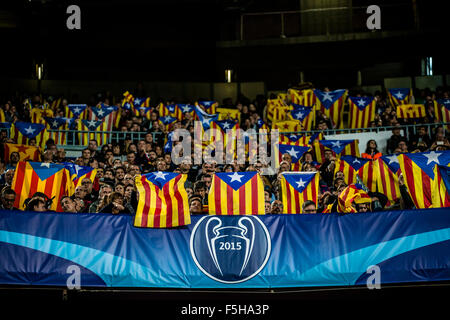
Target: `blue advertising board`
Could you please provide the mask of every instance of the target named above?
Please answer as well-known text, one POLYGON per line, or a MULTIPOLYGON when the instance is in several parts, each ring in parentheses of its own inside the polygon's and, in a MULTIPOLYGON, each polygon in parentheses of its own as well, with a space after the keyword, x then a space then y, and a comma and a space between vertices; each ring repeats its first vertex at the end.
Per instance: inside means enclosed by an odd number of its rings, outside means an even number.
POLYGON ((380 272, 379 279, 381 283, 436 281, 450 280, 450 209, 429 209, 428 210, 394 211, 347 215, 329 214, 247 216, 193 216, 191 225, 170 229, 150 229, 133 227, 133 216, 124 215, 77 213, 48 213, 0 211, 0 284, 66 286, 74 272, 78 271, 81 287, 214 288, 263 288, 345 286, 365 285, 371 275, 370 267, 377 266, 380 272))

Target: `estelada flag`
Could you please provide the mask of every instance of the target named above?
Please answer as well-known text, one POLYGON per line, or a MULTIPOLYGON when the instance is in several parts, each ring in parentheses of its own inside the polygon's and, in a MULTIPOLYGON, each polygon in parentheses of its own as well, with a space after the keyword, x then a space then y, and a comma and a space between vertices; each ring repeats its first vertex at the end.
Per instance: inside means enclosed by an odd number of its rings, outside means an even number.
POLYGON ((214 101, 208 101, 200 100, 202 101, 197 101, 197 103, 196 104, 202 107, 206 113, 212 114, 216 114, 217 113, 216 108, 218 107, 218 103, 214 101))
POLYGON ((314 147, 317 161, 321 163, 325 161, 325 150, 330 149, 335 157, 346 155, 352 155, 350 156, 360 157, 359 147, 358 140, 316 140, 314 143, 314 147))
POLYGON ((35 162, 28 162, 20 161, 17 165, 11 187, 17 194, 14 206, 19 209, 24 210, 23 204, 26 199, 31 197, 37 192, 43 192, 49 199, 53 198, 52 204, 50 210, 61 212, 63 211, 60 202, 62 197, 71 193, 73 189, 73 185, 68 172, 64 165, 59 164, 35 162))
POLYGON ((312 130, 313 126, 315 112, 314 111, 314 107, 309 107, 296 104, 292 104, 293 108, 294 109, 290 111, 290 115, 294 120, 298 120, 302 123, 303 129, 308 131, 312 130))
POLYGON ((68 162, 65 162, 61 164, 63 164, 69 172, 69 173, 74 185, 74 189, 79 186, 84 178, 89 178, 92 183, 94 183, 97 170, 89 166, 80 166, 76 164, 68 162))
POLYGON ((332 124, 333 128, 343 128, 343 109, 347 94, 347 90, 343 89, 332 91, 323 91, 315 89, 314 93, 317 98, 316 101, 316 110, 320 111, 329 118, 331 119, 332 124))
POLYGON ((409 88, 392 88, 387 90, 388 98, 391 106, 394 107, 404 104, 410 104, 412 99, 412 90, 409 88))
POLYGON ((302 165, 300 161, 304 153, 310 150, 312 148, 309 146, 302 146, 283 144, 278 144, 278 149, 279 153, 278 162, 275 163, 275 167, 278 168, 282 160, 282 156, 285 154, 289 154, 291 158, 291 170, 296 171, 300 171, 302 165))
POLYGON ((88 112, 87 105, 85 104, 68 104, 65 110, 65 117, 68 118, 72 118, 87 119, 88 112))
POLYGON ((364 184, 370 191, 375 192, 377 191, 377 184, 378 174, 374 162, 370 159, 362 158, 346 155, 340 157, 336 160, 335 173, 335 176, 338 171, 342 171, 344 174, 344 182, 348 185, 357 183, 357 174, 364 184))
POLYGON ((264 186, 261 178, 257 172, 247 171, 249 172, 237 172, 229 173, 225 172, 217 173, 213 176, 212 182, 208 197, 209 215, 260 215, 265 214, 264 190, 264 186))
POLYGON ((368 128, 370 124, 375 118, 376 101, 374 97, 349 97, 348 101, 349 105, 349 119, 348 124, 349 128, 368 128))
POLYGON ((15 152, 19 152, 20 161, 40 161, 40 151, 38 147, 33 146, 29 146, 21 144, 15 144, 5 143, 4 146, 4 159, 6 163, 8 163, 10 158, 11 153, 15 152))
POLYGON ((371 203, 371 198, 361 185, 357 184, 351 184, 344 189, 338 196, 338 202, 337 211, 343 213, 356 213, 357 211, 353 204, 371 203))
POLYGON ((426 116, 425 106, 421 104, 401 104, 403 105, 398 105, 397 108, 396 112, 397 118, 411 119, 418 118, 422 118, 426 116))
POLYGON ((139 194, 139 200, 134 222, 134 226, 138 227, 157 228, 167 228, 187 225, 191 223, 188 201, 188 196, 184 186, 187 175, 170 172, 163 172, 159 171, 149 173, 135 177, 136 188, 139 194))
POLYGON ((19 121, 12 124, 10 134, 11 132, 11 138, 18 144, 29 144, 29 139, 36 138, 36 144, 42 148, 45 148, 45 144, 48 138, 48 133, 45 129, 45 125, 41 124, 37 124, 25 122, 19 122, 19 121))
POLYGON ((316 172, 283 172, 281 176, 281 195, 283 206, 283 213, 288 214, 298 214, 302 213, 302 206, 305 201, 310 200, 315 203, 317 209, 317 205, 319 190, 319 174, 316 172))
POLYGON ((443 189, 443 183, 438 166, 449 166, 450 162, 450 151, 430 151, 432 152, 400 154, 398 158, 401 172, 404 178, 404 181, 415 207, 420 209, 427 208, 435 208, 442 207, 446 204, 442 202, 443 198, 441 192, 443 189))
POLYGON ((375 166, 376 164, 378 174, 377 185, 378 192, 382 193, 388 198, 388 202, 386 206, 390 206, 396 201, 400 199, 400 192, 399 188, 398 175, 400 168, 398 158, 396 154, 391 155, 383 156, 375 160, 375 166))
POLYGON ((84 145, 85 146, 89 144, 89 140, 96 140, 98 145, 102 145, 108 142, 107 136, 108 135, 101 131, 101 126, 103 122, 102 121, 88 120, 78 120, 77 128, 79 132, 78 137, 80 145, 84 145))
POLYGON ((282 121, 272 122, 272 129, 277 129, 281 132, 295 132, 302 131, 303 129, 301 122, 298 120, 286 120, 282 121))

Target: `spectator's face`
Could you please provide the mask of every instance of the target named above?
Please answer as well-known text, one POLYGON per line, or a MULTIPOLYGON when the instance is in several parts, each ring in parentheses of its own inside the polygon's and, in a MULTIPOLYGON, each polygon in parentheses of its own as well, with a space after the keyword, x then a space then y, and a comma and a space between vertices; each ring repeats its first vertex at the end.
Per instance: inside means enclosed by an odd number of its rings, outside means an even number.
POLYGON ((157 155, 155 151, 150 151, 149 154, 149 158, 152 162, 153 161, 156 159, 157 155))
POLYGON ((78 186, 75 190, 75 195, 77 198, 84 199, 87 193, 86 189, 82 186, 78 186))
POLYGON ((265 204, 265 213, 268 214, 269 214, 271 209, 271 205, 269 201, 266 201, 265 204))
POLYGON ((188 198, 193 194, 193 189, 191 188, 185 188, 188 198))
POLYGON ((88 178, 84 178, 82 181, 81 185, 84 187, 87 193, 91 193, 92 191, 93 185, 92 181, 88 178))
POLYGON ((48 210, 45 208, 45 204, 43 202, 39 202, 38 204, 33 207, 33 211, 40 212, 44 212, 48 210))
POLYGON ((7 183, 7 184, 11 185, 14 175, 15 170, 13 169, 8 170, 5 174, 5 180, 7 183))
POLYGON ((15 201, 16 195, 14 194, 5 194, 2 198, 2 203, 4 208, 7 209, 11 209, 13 206, 15 201))
POLYGON ((146 142, 141 140, 141 141, 138 142, 137 148, 139 152, 145 152, 146 142))
POLYGON ((315 205, 311 204, 311 205, 306 206, 303 211, 303 213, 317 213, 317 211, 315 205))
POLYGON ((114 176, 112 171, 108 170, 106 172, 105 170, 104 177, 105 178, 110 179, 114 179, 114 176))
POLYGON ((282 213, 282 204, 280 200, 275 200, 272 204, 271 208, 271 212, 275 214, 282 213))
POLYGON ((89 159, 91 154, 92 153, 88 150, 83 150, 82 153, 82 158, 85 159, 89 159))
POLYGON ((76 198, 74 199, 75 207, 76 212, 80 212, 83 211, 84 207, 84 202, 83 200, 79 198, 76 198))
POLYGON ((205 197, 206 193, 206 189, 204 188, 199 188, 198 187, 197 192, 203 199, 205 197))
POLYGON ((358 212, 368 212, 369 210, 368 204, 364 203, 363 204, 359 204, 358 207, 358 212))
POLYGON ((332 158, 333 154, 331 151, 327 150, 324 152, 324 156, 326 160, 330 160, 332 158))
POLYGON ((212 180, 212 178, 210 177, 204 177, 203 180, 205 183, 208 189, 210 189, 211 184, 212 180))
POLYGON ((120 146, 117 145, 113 147, 113 154, 116 155, 120 155, 120 146))
POLYGON ((116 170, 116 176, 115 174, 116 179, 121 181, 122 179, 123 181, 125 173, 123 169, 120 168, 116 170))
POLYGON ((165 171, 167 170, 167 166, 165 161, 158 161, 157 166, 157 171, 165 171))
POLYGON ((400 141, 402 142, 399 142, 398 146, 402 151, 406 151, 407 150, 407 146, 405 142, 404 141, 400 141))
POLYGON ((102 198, 106 196, 109 196, 112 192, 112 188, 109 186, 105 186, 101 189, 100 193, 100 197, 102 198))
POLYGON ((97 168, 97 172, 96 176, 100 179, 101 177, 102 179, 104 175, 104 171, 103 168, 97 168))
POLYGON ((19 162, 20 158, 19 153, 15 152, 11 153, 10 157, 10 161, 13 163, 15 163, 19 162))
POLYGON ((426 133, 426 128, 422 127, 420 127, 419 130, 419 135, 422 136, 426 135, 427 131, 426 133))
POLYGON ((63 199, 61 203, 61 206, 64 212, 76 212, 76 206, 74 201, 70 198, 67 197, 63 199))
POLYGON ((122 195, 124 195, 124 193, 125 191, 123 186, 122 185, 118 185, 116 186, 114 191, 122 195))
POLYGON ((124 195, 127 199, 131 199, 131 196, 134 189, 132 188, 134 187, 128 186, 125 188, 124 195))
POLYGON ((135 163, 134 162, 136 157, 134 153, 131 153, 127 154, 127 160, 129 164, 135 163))
POLYGON ((202 205, 200 201, 198 200, 192 200, 189 209, 191 214, 198 214, 202 213, 202 205))
POLYGON ((113 158, 113 152, 111 151, 107 151, 105 155, 105 157, 107 160, 111 158, 113 158))
POLYGON ((369 147, 374 149, 377 148, 376 142, 372 140, 369 142, 369 147))

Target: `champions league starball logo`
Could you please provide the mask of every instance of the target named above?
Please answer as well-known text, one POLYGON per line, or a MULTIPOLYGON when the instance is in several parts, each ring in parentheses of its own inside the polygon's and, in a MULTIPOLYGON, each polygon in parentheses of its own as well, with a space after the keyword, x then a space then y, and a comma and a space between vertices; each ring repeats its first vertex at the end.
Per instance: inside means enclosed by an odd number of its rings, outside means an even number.
POLYGON ((270 255, 271 249, 271 242, 269 233, 266 227, 258 217, 250 216, 206 216, 199 220, 192 231, 190 242, 190 249, 192 257, 198 268, 210 278, 220 282, 230 284, 244 282, 256 276, 264 267, 270 255))

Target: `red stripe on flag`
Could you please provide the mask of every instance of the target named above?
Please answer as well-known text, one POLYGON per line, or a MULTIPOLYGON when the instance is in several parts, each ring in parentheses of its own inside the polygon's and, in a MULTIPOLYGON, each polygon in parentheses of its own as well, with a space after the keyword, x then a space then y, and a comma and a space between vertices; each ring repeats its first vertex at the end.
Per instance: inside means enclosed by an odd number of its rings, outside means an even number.
POLYGON ((185 214, 184 210, 183 199, 180 193, 178 183, 182 176, 180 175, 175 178, 176 179, 174 188, 175 196, 176 199, 178 204, 177 211, 178 209, 178 225, 181 226, 185 224, 184 214, 185 214))
POLYGON ((290 210, 292 202, 292 198, 290 190, 289 184, 285 178, 284 188, 285 186, 286 192, 286 205, 287 207, 285 211, 288 213, 291 213, 290 210))
POLYGON ((148 223, 150 205, 151 199, 151 195, 150 197, 151 191, 149 185, 145 176, 144 175, 141 179, 141 183, 145 191, 144 192, 145 197, 143 210, 142 213, 141 227, 147 227, 148 223))
MULTIPOLYGON (((159 228, 160 226, 160 222, 162 207, 162 201, 161 199, 157 194, 156 199, 155 208, 155 212, 153 217, 154 225, 155 228, 159 228)), ((159 189, 156 185, 155 187, 155 191, 159 190, 159 189)))
POLYGON ((25 175, 26 163, 27 162, 19 162, 16 168, 17 172, 16 180, 15 183, 15 187, 16 197, 14 205, 17 209, 23 210, 23 207, 20 207, 21 195, 25 175))
POLYGON ((223 199, 221 199, 221 179, 216 176, 214 179, 214 192, 215 198, 214 196, 215 204, 215 210, 217 215, 221 215, 222 213, 221 202, 225 200, 223 199))
POLYGON ((227 210, 226 214, 229 215, 233 215, 233 189, 229 185, 224 182, 222 182, 226 185, 227 193, 227 210))
POLYGON ((251 191, 252 197, 252 214, 258 214, 259 212, 259 205, 264 205, 258 203, 258 195, 260 190, 258 190, 258 174, 255 174, 251 181, 252 193, 251 191))
MULTIPOLYGON (((245 188, 247 187, 242 186, 239 190, 239 214, 245 214, 246 212, 246 199, 247 201, 245 194, 245 188)), ((253 210, 255 209, 253 208, 252 208, 253 210)), ((252 198, 254 198, 253 196, 252 198)))
POLYGON ((421 169, 423 188, 424 204, 426 209, 432 205, 431 191, 432 192, 430 188, 431 188, 430 177, 422 170, 421 169))

